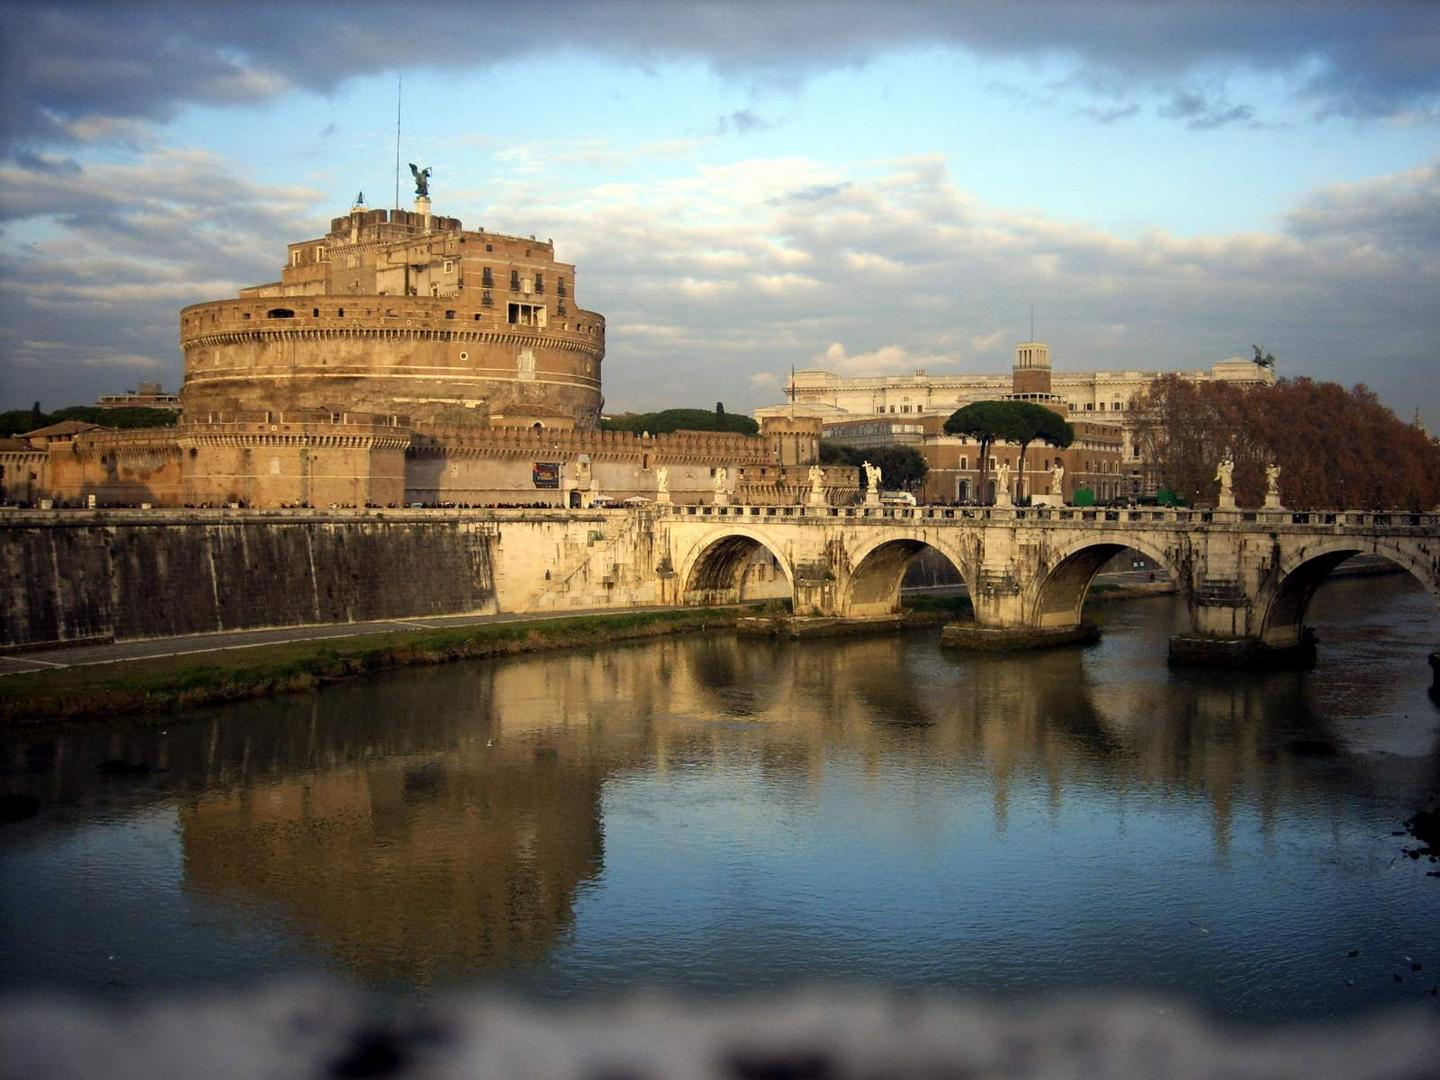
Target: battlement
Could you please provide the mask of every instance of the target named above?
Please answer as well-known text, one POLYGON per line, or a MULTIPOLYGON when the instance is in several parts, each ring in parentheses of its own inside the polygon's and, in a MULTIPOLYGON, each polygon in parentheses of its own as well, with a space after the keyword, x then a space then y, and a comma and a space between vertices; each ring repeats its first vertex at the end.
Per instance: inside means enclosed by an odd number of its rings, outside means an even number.
POLYGON ((417 423, 411 453, 416 455, 445 456, 455 453, 521 454, 530 456, 587 454, 597 458, 632 458, 642 462, 647 455, 658 460, 768 466, 773 463, 773 454, 766 439, 734 433, 682 431, 651 436, 627 431, 511 427, 493 428, 446 424, 417 423))
POLYGON ((235 333, 294 333, 301 330, 361 333, 379 330, 425 330, 448 335, 442 340, 464 340, 463 334, 479 331, 546 339, 566 347, 604 352, 605 320, 601 314, 573 307, 564 317, 526 322, 505 303, 486 303, 482 295, 470 293, 463 296, 406 296, 304 295, 298 296, 252 295, 233 300, 211 301, 188 306, 181 311, 180 338, 183 349, 212 335, 235 333))

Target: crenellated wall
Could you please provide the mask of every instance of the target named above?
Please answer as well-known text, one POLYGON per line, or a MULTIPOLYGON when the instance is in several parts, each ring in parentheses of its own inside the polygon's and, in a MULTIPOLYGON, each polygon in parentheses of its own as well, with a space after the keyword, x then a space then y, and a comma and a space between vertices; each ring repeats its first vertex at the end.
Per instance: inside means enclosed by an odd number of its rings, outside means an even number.
MULTIPOLYGON (((179 427, 138 431, 91 431, 28 453, 43 463, 35 481, 13 495, 30 503, 48 497, 58 505, 85 506, 92 495, 98 506, 313 508, 517 505, 587 506, 598 497, 658 499, 663 469, 673 503, 715 502, 719 469, 725 469, 724 494, 729 502, 775 505, 802 501, 809 489, 808 468, 778 465, 775 440, 728 433, 682 431, 657 435, 575 428, 416 423, 407 416, 388 416, 358 411, 237 410, 184 421, 179 427)), ((825 468, 826 497, 835 505, 855 501, 859 473, 851 467, 825 468)), ((13 453, 1 465, 18 472, 23 462, 13 453)))

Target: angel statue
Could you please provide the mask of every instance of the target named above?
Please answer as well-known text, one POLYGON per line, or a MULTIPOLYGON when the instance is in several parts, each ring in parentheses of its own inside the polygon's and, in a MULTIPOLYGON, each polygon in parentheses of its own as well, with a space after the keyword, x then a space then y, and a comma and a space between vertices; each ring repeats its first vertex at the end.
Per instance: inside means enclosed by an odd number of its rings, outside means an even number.
POLYGON ((1233 458, 1228 455, 1218 463, 1214 479, 1220 483, 1220 496, 1227 496, 1231 494, 1234 465, 1233 458))
POLYGON ((415 193, 418 198, 427 198, 429 194, 428 189, 428 184, 432 169, 428 166, 421 170, 413 163, 409 163, 409 167, 415 180, 415 193))

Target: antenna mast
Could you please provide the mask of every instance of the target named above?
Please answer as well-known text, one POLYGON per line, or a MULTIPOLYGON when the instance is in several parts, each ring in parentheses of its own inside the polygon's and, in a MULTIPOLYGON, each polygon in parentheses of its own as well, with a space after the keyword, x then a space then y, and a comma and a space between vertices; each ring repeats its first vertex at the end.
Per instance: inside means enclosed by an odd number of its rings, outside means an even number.
POLYGON ((399 209, 400 161, 401 109, 402 74, 397 72, 397 110, 396 133, 395 166, 395 185, 394 208, 399 209))
POLYGON ((1035 341, 1034 330, 1034 306, 1033 303, 1030 307, 1030 341, 1035 341))

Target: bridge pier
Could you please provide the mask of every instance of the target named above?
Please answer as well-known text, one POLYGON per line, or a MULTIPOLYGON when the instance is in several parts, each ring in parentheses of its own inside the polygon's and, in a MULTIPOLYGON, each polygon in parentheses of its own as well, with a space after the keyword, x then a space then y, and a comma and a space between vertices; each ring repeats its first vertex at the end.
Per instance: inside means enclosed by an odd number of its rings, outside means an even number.
POLYGON ((941 642, 943 646, 981 651, 1017 651, 1096 642, 1100 636, 1099 626, 1083 622, 1072 627, 1051 628, 993 627, 969 623, 950 623, 941 628, 941 642))
POLYGON ((1293 644, 1274 645, 1253 637, 1225 637, 1190 634, 1173 636, 1169 643, 1168 659, 1173 664, 1192 666, 1240 667, 1249 668, 1300 668, 1312 666, 1317 657, 1316 637, 1307 626, 1293 644))

